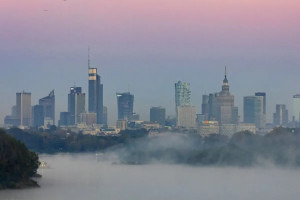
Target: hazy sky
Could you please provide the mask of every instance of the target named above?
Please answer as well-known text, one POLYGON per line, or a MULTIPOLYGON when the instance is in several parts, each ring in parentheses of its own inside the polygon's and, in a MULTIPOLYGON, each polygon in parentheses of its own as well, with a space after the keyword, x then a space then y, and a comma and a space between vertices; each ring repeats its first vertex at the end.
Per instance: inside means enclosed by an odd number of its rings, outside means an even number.
POLYGON ((299 24, 300 14, 300 2, 293 0, 176 0, 92 0, 88 1, 78 0, 28 0, 24 1, 14 0, 0 0, 0 67, 1 71, 0 86, 1 95, 0 114, 0 125, 6 114, 10 114, 10 107, 15 104, 15 93, 24 90, 32 93, 32 105, 37 104, 39 98, 46 96, 51 90, 55 89, 57 106, 56 112, 67 111, 67 95, 70 87, 75 84, 83 87, 83 91, 87 93, 87 54, 88 44, 91 48, 91 65, 98 68, 104 87, 104 105, 108 106, 109 123, 113 124, 117 117, 116 92, 125 92, 129 89, 135 96, 134 110, 141 115, 141 119, 149 120, 149 107, 160 105, 166 107, 168 115, 175 115, 174 96, 174 83, 179 80, 191 82, 192 102, 201 113, 201 95, 220 91, 223 78, 224 66, 228 66, 229 82, 241 115, 242 111, 243 96, 250 95, 257 91, 267 91, 268 122, 272 120, 272 114, 277 103, 286 103, 291 112, 291 99, 293 94, 300 93, 300 55, 300 28, 299 24))

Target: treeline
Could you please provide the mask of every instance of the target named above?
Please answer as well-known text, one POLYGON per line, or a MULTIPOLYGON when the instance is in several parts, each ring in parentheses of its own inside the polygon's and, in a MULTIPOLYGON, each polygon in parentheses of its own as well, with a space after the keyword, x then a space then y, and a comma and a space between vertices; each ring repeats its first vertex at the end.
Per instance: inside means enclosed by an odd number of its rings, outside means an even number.
POLYGON ((234 134, 230 139, 224 135, 214 134, 207 137, 202 137, 198 134, 166 133, 161 133, 155 136, 149 136, 148 132, 144 129, 138 130, 130 130, 122 131, 120 136, 97 136, 78 134, 56 129, 45 131, 10 129, 9 134, 21 141, 30 149, 42 153, 73 152, 88 152, 112 150, 118 153, 120 163, 131 164, 145 164, 153 162, 178 163, 182 164, 203 165, 234 166, 250 166, 271 163, 282 166, 300 166, 300 129, 284 128, 279 127, 264 136, 245 131, 234 134))
POLYGON ((9 135, 5 133, 5 131, 0 129, 0 189, 11 188, 22 188, 30 186, 38 186, 36 182, 31 179, 34 175, 35 176, 40 163, 37 154, 33 152, 28 150, 24 144, 9 135))
POLYGON ((37 152, 42 153, 49 153, 49 154, 61 152, 87 152, 102 151, 114 146, 123 145, 126 141, 146 135, 148 135, 148 131, 144 129, 138 130, 130 130, 122 131, 120 137, 114 136, 100 136, 79 134, 64 130, 54 128, 50 130, 45 131, 41 130, 23 130, 16 128, 12 128, 7 131, 10 135, 22 142, 30 149, 37 152))
POLYGON ((155 162, 175 163, 208 166, 208 165, 223 166, 244 166, 265 165, 272 164, 280 166, 295 167, 300 167, 300 129, 276 128, 274 130, 264 136, 254 134, 248 131, 239 132, 235 134, 230 138, 222 135, 214 134, 204 138, 196 135, 184 136, 180 136, 180 140, 185 139, 191 141, 184 144, 184 147, 180 146, 181 144, 174 143, 174 146, 166 145, 155 146, 157 142, 154 137, 127 147, 127 149, 122 151, 120 158, 122 163, 135 164, 145 164, 155 162), (138 145, 138 143, 142 143, 142 145, 138 145))

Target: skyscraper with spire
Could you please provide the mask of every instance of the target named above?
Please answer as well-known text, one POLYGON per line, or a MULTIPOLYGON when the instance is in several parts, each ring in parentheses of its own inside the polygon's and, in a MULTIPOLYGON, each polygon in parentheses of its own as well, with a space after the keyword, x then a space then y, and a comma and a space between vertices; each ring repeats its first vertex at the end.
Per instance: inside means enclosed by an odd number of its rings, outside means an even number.
POLYGON ((222 88, 221 92, 217 93, 214 95, 215 99, 215 103, 214 107, 216 108, 215 117, 217 121, 218 121, 220 125, 225 124, 237 124, 238 122, 238 108, 234 106, 234 95, 232 95, 229 91, 230 87, 229 86, 229 82, 227 78, 227 70, 225 66, 225 76, 223 81, 222 88))
POLYGON ((91 113, 96 113, 97 115, 97 124, 102 124, 104 123, 103 114, 103 84, 101 84, 101 78, 97 73, 97 68, 91 68, 90 65, 90 57, 88 52, 88 78, 89 84, 88 97, 89 95, 88 102, 88 111, 91 113))

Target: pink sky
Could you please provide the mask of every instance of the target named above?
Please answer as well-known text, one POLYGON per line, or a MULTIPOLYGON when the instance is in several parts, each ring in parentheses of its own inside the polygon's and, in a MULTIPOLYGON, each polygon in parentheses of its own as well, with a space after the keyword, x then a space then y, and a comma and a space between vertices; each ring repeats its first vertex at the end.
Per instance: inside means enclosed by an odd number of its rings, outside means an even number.
POLYGON ((87 45, 92 47, 92 65, 101 66, 101 72, 104 82, 106 102, 113 102, 109 107, 112 117, 116 115, 115 92, 126 90, 130 83, 140 106, 138 110, 144 109, 144 116, 148 116, 148 108, 154 104, 154 100, 146 101, 156 96, 144 92, 144 88, 157 92, 159 97, 169 92, 163 100, 158 98, 155 105, 167 106, 167 110, 174 110, 173 99, 173 83, 179 80, 188 81, 199 91, 192 91, 194 102, 200 103, 202 94, 219 90, 222 75, 224 65, 229 65, 229 71, 241 76, 230 76, 230 84, 237 78, 235 87, 241 112, 243 95, 250 95, 256 90, 260 89, 269 92, 271 101, 269 112, 271 117, 275 103, 287 103, 293 94, 298 93, 299 54, 300 50, 300 1, 292 0, 130 0, 0 0, 0 72, 6 75, 0 78, 0 90, 10 97, 2 100, 3 104, 0 108, 0 125, 5 114, 9 114, 9 110, 15 100, 15 93, 24 89, 32 92, 36 99, 45 96, 51 89, 56 89, 58 107, 57 112, 66 110, 66 95, 70 86, 76 82, 83 85, 85 92, 87 83, 84 68, 87 63, 87 45), (160 81, 153 83, 152 79, 147 80, 141 79, 141 84, 135 87, 135 78, 145 73, 142 77, 148 77, 149 70, 160 81), (252 69, 252 77, 248 76, 248 69, 252 69), (246 89, 237 86, 242 81, 246 89), (119 71, 123 73, 121 78, 117 76, 119 71), (216 73, 221 73, 221 77, 215 77, 216 73), (257 79, 253 83, 253 75, 257 79), (154 68, 160 69, 160 74, 154 68), (203 83, 209 83, 204 88, 203 83), (31 78, 25 80, 23 76, 31 78), (266 76, 267 72, 273 75, 266 76))

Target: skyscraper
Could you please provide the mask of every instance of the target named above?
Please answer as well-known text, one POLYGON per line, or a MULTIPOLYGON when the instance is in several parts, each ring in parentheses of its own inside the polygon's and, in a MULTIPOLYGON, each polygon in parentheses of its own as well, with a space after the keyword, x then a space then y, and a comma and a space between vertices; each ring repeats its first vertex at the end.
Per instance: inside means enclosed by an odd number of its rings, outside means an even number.
POLYGON ((229 85, 227 77, 227 72, 225 67, 225 77, 223 81, 222 87, 222 91, 218 93, 215 95, 216 101, 216 118, 220 125, 225 124, 237 124, 238 122, 238 108, 234 106, 234 95, 231 95, 229 91, 229 85))
POLYGON ((152 122, 156 122, 162 126, 165 126, 166 116, 166 109, 162 107, 151 107, 150 112, 150 121, 152 122))
POLYGON ((18 93, 16 93, 16 115, 19 127, 20 126, 30 126, 31 124, 31 113, 32 109, 31 104, 31 93, 27 93, 23 91, 24 92, 18 93))
POLYGON ((175 84, 175 104, 176 114, 177 112, 177 107, 179 106, 190 105, 190 99, 191 93, 190 88, 190 84, 185 82, 179 81, 176 83, 175 84))
POLYGON ((293 120, 298 121, 299 123, 300 119, 300 94, 297 94, 293 96, 293 120))
POLYGON ((79 123, 81 118, 80 115, 80 114, 85 112, 85 95, 86 94, 82 93, 82 88, 80 87, 71 87, 70 89, 70 93, 68 96, 68 111, 70 115, 70 125, 73 125, 79 123))
POLYGON ((48 122, 52 122, 49 124, 54 125, 55 123, 55 99, 54 90, 52 90, 49 94, 49 95, 45 97, 40 99, 39 102, 39 106, 40 104, 43 108, 43 117, 45 120, 46 118, 48 122))
POLYGON ((244 123, 250 123, 255 124, 257 128, 261 128, 264 127, 264 115, 264 109, 263 104, 264 106, 264 100, 263 96, 248 96, 244 97, 244 123))
POLYGON ((177 126, 179 127, 192 128, 196 128, 196 108, 193 106, 188 105, 184 105, 182 106, 178 106, 177 109, 177 126))
POLYGON ((44 107, 41 105, 36 105, 32 107, 32 125, 33 127, 37 127, 44 126, 44 107))
POLYGON ((262 103, 263 110, 263 114, 267 115, 266 114, 266 93, 264 92, 256 92, 255 95, 256 96, 262 97, 263 99, 263 105, 262 103))
POLYGON ((90 68, 90 66, 88 70, 89 78, 89 92, 88 107, 88 111, 91 113, 96 113, 97 115, 97 123, 100 124, 104 124, 103 115, 103 84, 101 84, 101 78, 97 73, 97 68, 90 68))
POLYGON ((122 120, 129 119, 133 116, 133 109, 134 99, 134 95, 133 95, 128 92, 129 93, 116 93, 117 98, 118 110, 118 120, 122 120))
POLYGON ((207 95, 203 95, 202 98, 202 113, 204 116, 204 120, 208 120, 209 118, 209 96, 207 95))
POLYGON ((273 115, 273 121, 274 125, 280 126, 284 126, 288 124, 288 110, 287 110, 285 105, 283 104, 276 104, 276 111, 273 115))

